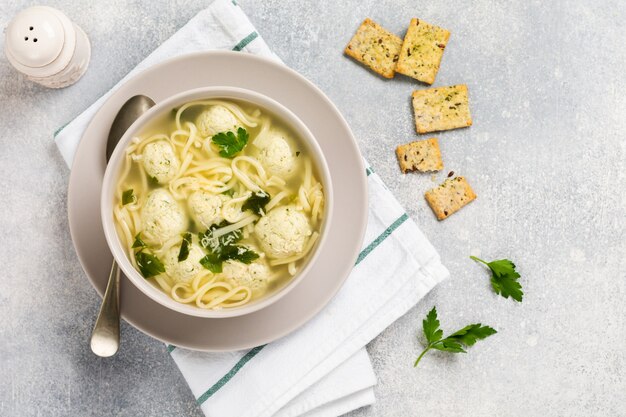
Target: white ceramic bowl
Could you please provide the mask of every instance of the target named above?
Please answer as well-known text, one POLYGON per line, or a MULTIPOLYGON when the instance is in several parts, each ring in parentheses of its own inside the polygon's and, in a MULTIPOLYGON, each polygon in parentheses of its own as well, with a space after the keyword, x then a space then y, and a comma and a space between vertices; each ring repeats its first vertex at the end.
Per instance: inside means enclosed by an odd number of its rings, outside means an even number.
POLYGON ((327 229, 332 220, 333 196, 331 177, 323 154, 315 138, 302 121, 289 110, 271 98, 253 91, 234 87, 205 87, 184 92, 171 97, 157 104, 138 119, 126 132, 116 147, 108 163, 103 180, 101 199, 101 215, 105 237, 112 254, 123 272, 136 287, 146 295, 163 306, 186 315, 209 318, 221 318, 239 316, 254 312, 268 306, 289 293, 301 280, 315 278, 310 276, 309 271, 316 261, 319 249, 326 244, 327 229), (133 137, 137 135, 142 129, 156 118, 187 102, 203 99, 218 99, 231 99, 249 102, 269 111, 277 117, 299 136, 311 155, 323 185, 325 199, 323 220, 320 232, 320 238, 312 250, 305 265, 284 287, 269 295, 239 307, 214 310, 201 309, 193 305, 179 303, 143 277, 132 265, 118 235, 113 216, 114 193, 124 157, 125 151, 133 137))

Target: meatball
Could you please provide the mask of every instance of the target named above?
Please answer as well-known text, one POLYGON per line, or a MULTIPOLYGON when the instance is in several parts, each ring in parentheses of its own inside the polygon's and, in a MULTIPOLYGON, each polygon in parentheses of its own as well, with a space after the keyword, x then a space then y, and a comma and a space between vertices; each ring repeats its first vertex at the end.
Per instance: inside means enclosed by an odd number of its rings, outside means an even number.
POLYGON ((287 258, 301 253, 304 249, 307 241, 312 232, 307 216, 293 205, 289 205, 272 209, 268 214, 260 219, 256 225, 254 232, 259 240, 260 245, 263 251, 271 258, 287 258))
POLYGON ((260 293, 266 289, 270 278, 270 272, 267 264, 260 260, 247 264, 238 261, 228 260, 222 264, 222 275, 226 280, 228 282, 235 286, 240 285, 248 287, 254 293, 260 293))
POLYGON ((191 215, 195 222, 207 229, 212 225, 221 223, 224 219, 222 212, 223 204, 231 198, 223 194, 215 195, 206 191, 200 190, 191 194, 188 200, 188 203, 191 215))
POLYGON ((175 177, 180 167, 179 161, 175 154, 171 144, 165 140, 159 140, 146 145, 143 151, 143 165, 145 170, 148 175, 156 179, 159 184, 165 184, 175 177))
POLYGON ((163 189, 157 189, 149 194, 141 212, 143 228, 143 237, 146 242, 152 244, 161 244, 184 231, 187 227, 187 219, 182 208, 169 192, 163 189))
POLYGON ((189 253, 186 260, 179 262, 178 257, 180 250, 180 245, 175 245, 167 251, 164 259, 164 263, 167 274, 177 283, 189 283, 203 268, 199 262, 204 256, 203 250, 197 245, 192 243, 189 248, 189 253))
POLYGON ((236 132, 239 127, 243 127, 241 123, 230 110, 223 106, 219 105, 214 105, 200 114, 197 119, 196 124, 200 134, 204 137, 210 137, 218 133, 230 131, 236 132))
POLYGON ((295 171, 296 161, 296 157, 289 144, 288 135, 280 130, 270 129, 266 134, 260 144, 259 160, 264 167, 269 173, 285 178, 289 178, 295 171))

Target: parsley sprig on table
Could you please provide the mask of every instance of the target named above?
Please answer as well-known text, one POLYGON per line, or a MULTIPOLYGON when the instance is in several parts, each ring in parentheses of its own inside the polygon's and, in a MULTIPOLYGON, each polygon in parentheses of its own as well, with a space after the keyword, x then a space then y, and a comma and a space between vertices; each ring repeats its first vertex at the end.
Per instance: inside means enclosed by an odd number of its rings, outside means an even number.
POLYGON ((505 298, 512 297, 515 301, 522 302, 523 297, 523 293, 521 285, 518 280, 521 276, 515 269, 515 264, 511 261, 507 259, 496 260, 491 262, 487 262, 475 256, 469 256, 473 260, 485 264, 492 272, 491 283, 492 287, 496 294, 498 294, 505 298))
POLYGON ((247 132, 244 128, 239 128, 236 134, 231 131, 218 133, 212 137, 212 142, 216 144, 220 149, 219 153, 221 157, 231 158, 245 147, 248 141, 249 136, 247 132))
POLYGON ((423 321, 423 331, 428 344, 415 361, 414 366, 417 366, 424 355, 432 349, 448 352, 457 353, 465 353, 467 348, 474 345, 476 341, 484 339, 498 332, 489 326, 483 326, 481 323, 471 324, 456 332, 444 338, 443 331, 440 327, 440 323, 437 317, 436 307, 433 308, 423 321))

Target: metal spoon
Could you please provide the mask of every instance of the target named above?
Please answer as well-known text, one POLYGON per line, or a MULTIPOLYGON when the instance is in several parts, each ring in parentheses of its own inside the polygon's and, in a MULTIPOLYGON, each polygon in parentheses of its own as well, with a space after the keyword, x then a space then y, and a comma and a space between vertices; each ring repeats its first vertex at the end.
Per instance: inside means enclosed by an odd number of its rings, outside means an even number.
MULTIPOLYGON (((92 332, 90 343, 91 350, 97 355, 103 357, 109 357, 115 354, 118 350, 120 342, 120 323, 119 292, 120 272, 117 264, 114 259, 106 289, 98 316, 92 332)), ((131 98, 121 107, 112 124, 108 137, 106 152, 106 161, 108 162, 117 144, 132 123, 156 103, 150 98, 143 95, 138 95, 131 98)))

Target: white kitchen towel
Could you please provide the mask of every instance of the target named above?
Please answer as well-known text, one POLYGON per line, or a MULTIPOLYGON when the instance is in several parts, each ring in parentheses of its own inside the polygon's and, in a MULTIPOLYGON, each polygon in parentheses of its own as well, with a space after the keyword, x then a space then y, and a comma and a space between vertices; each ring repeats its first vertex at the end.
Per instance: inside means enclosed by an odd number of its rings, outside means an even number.
MULTIPOLYGON (((167 346, 205 414, 212 417, 250 416, 311 417, 337 416, 374 402, 373 386, 377 383, 364 346, 389 325, 416 304, 427 292, 448 275, 435 250, 413 221, 407 215, 376 174, 368 166, 367 171, 369 190, 369 220, 364 244, 353 271, 338 294, 320 314, 296 332, 273 343, 246 351, 216 354, 195 352, 167 346)), ((168 58, 186 53, 212 49, 225 49, 253 53, 278 60, 234 0, 216 0, 152 53, 113 88, 75 119, 55 134, 56 143, 69 166, 81 136, 92 117, 117 86, 147 67, 168 58)))

